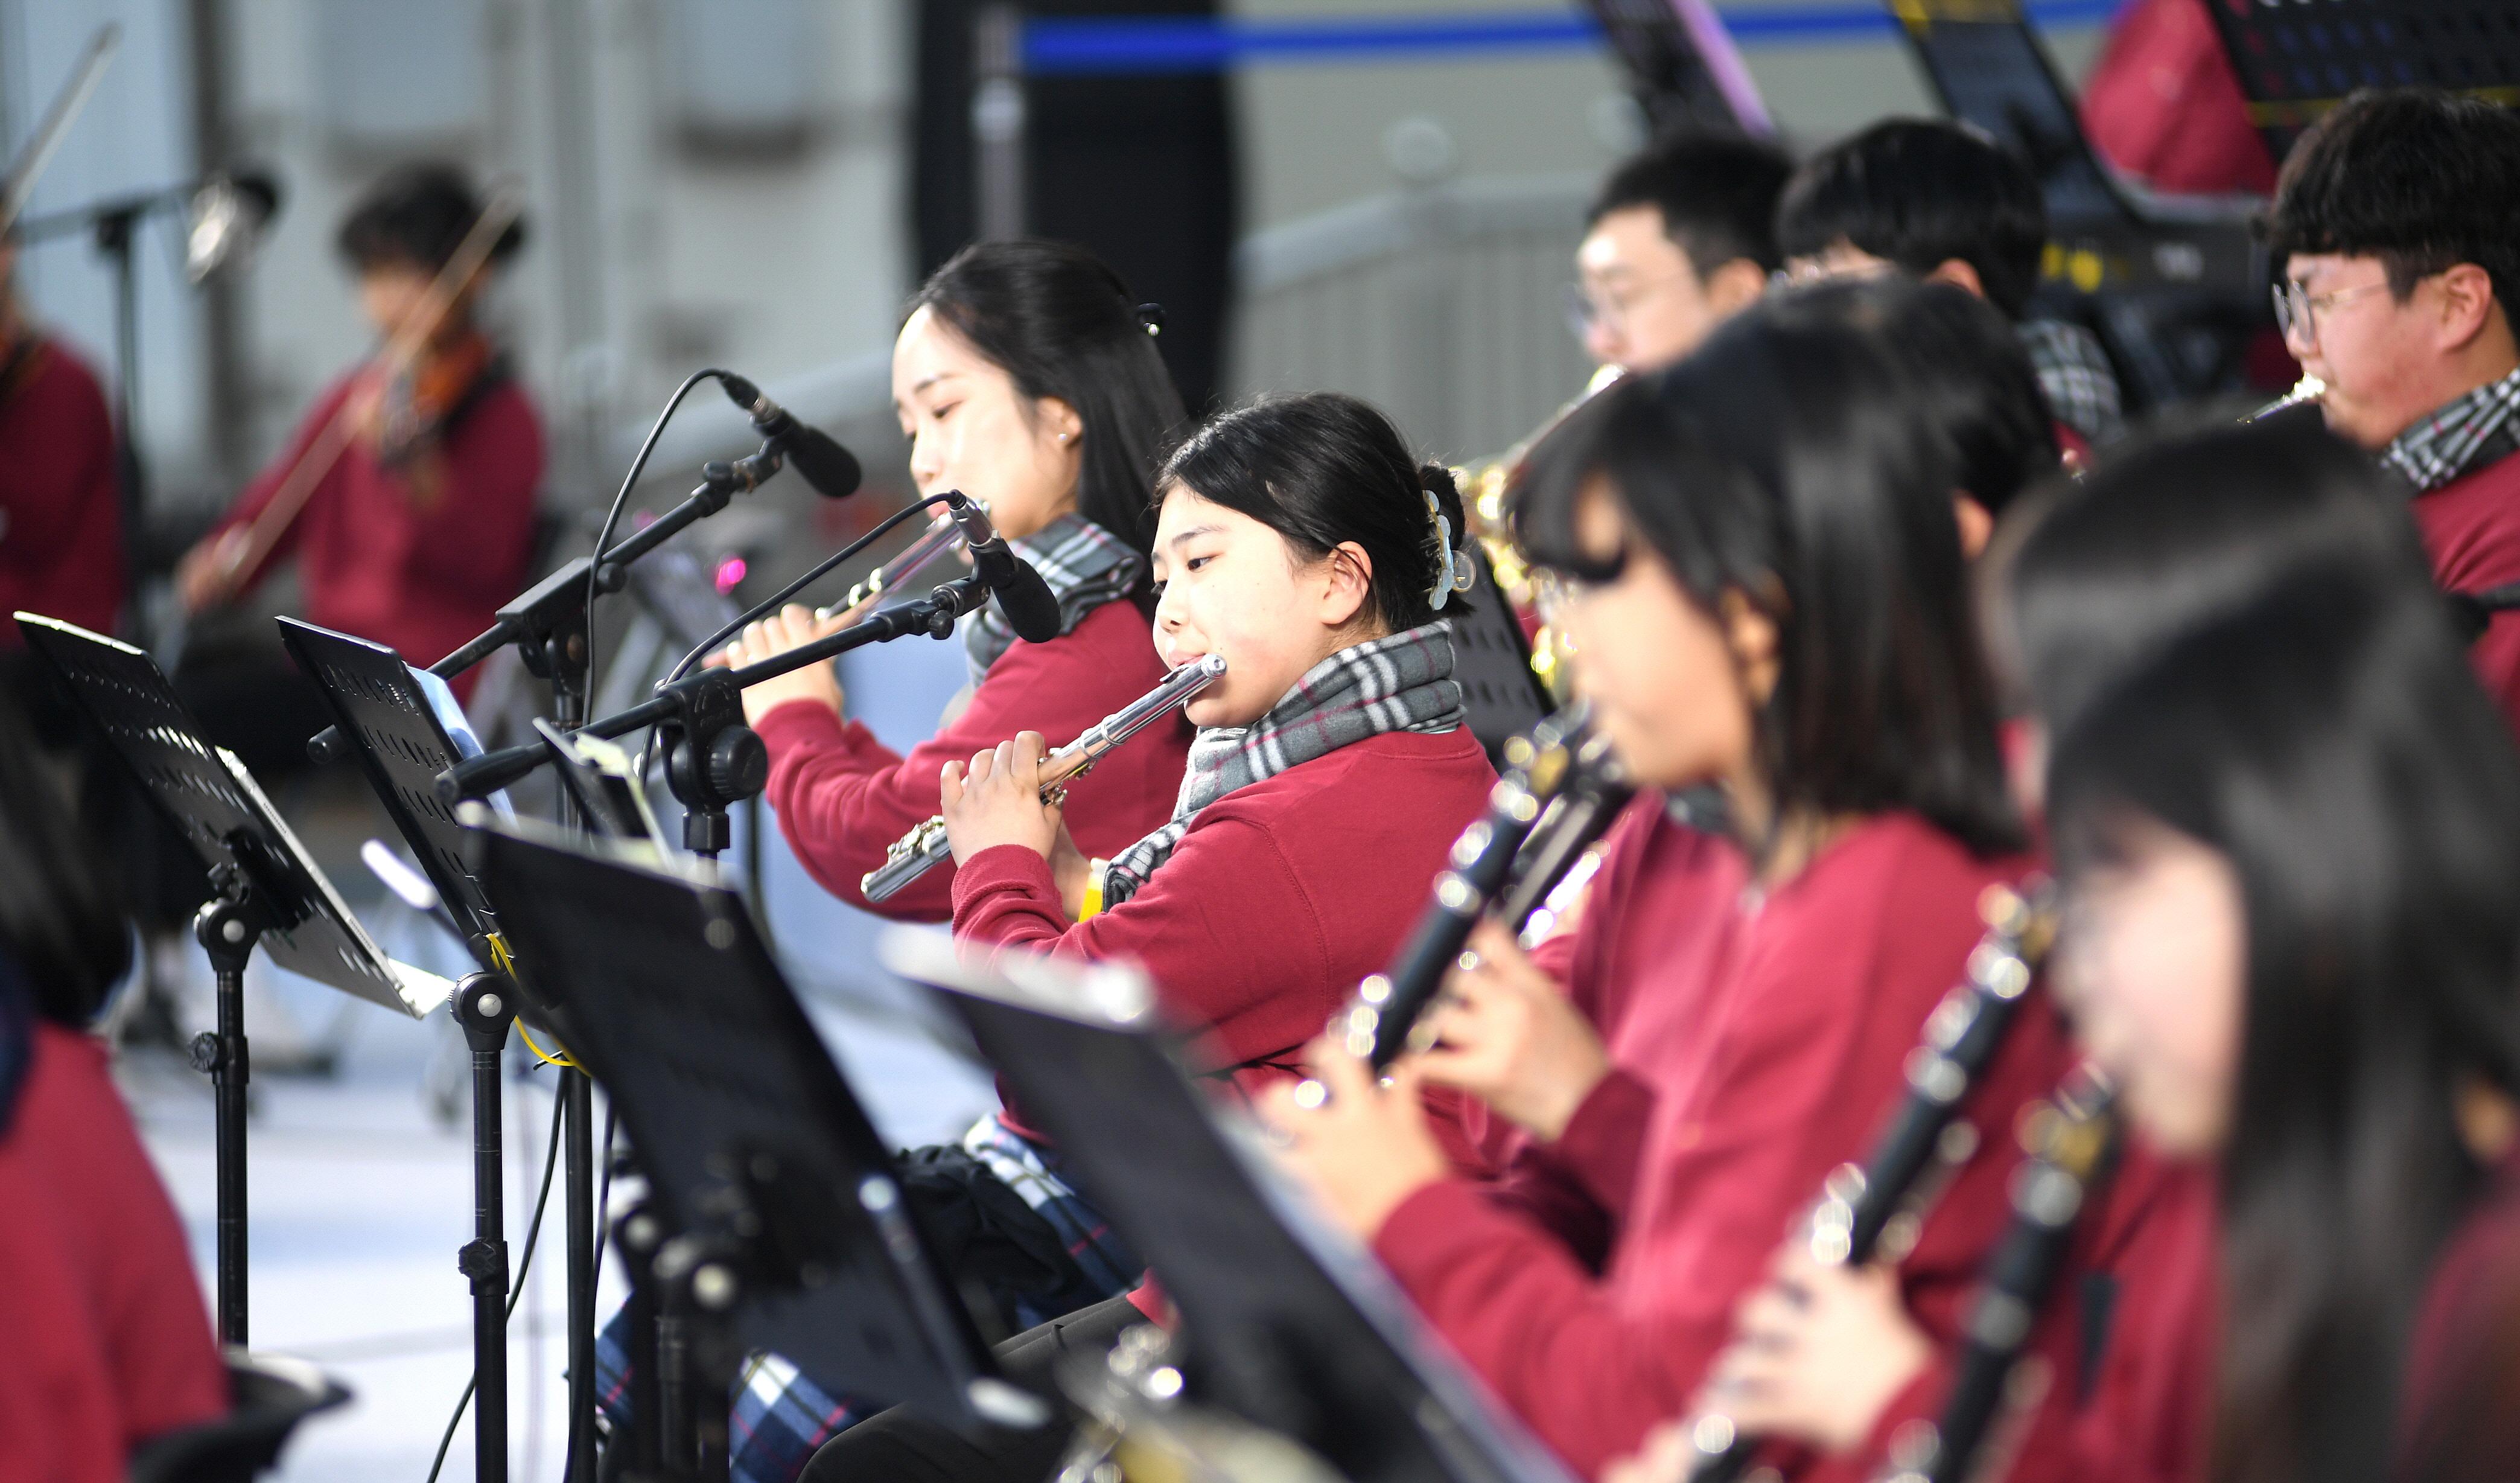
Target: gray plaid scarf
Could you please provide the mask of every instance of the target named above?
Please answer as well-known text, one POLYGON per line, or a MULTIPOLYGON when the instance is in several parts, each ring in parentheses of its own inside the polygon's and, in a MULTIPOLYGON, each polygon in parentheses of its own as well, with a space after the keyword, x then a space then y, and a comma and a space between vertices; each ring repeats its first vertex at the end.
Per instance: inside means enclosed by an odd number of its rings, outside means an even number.
POLYGON ((2380 455, 2381 461, 2405 476, 2419 495, 2437 489, 2520 449, 2520 370, 2460 395, 2401 432, 2380 455))
POLYGON ((2016 325, 2016 336, 2028 356, 2052 419, 2071 428, 2094 446, 2115 438, 2124 428, 2121 392, 2112 367, 2098 338, 2080 325, 2050 319, 2031 319, 2016 325))
MULTIPOLYGON (((1058 602, 1062 637, 1102 605, 1127 596, 1145 569, 1145 560, 1123 540, 1075 513, 1062 515, 1034 535, 1009 541, 1014 553, 1035 567, 1058 602)), ((1016 639, 993 601, 966 615, 961 624, 971 682, 974 687, 1016 639)))
POLYGON ((1246 728, 1201 728, 1192 743, 1172 820, 1110 860, 1105 878, 1104 903, 1115 906, 1136 893, 1174 851, 1202 808, 1233 791, 1372 737, 1400 731, 1439 734, 1456 730, 1465 719, 1462 688, 1453 678, 1455 657, 1449 621, 1441 620, 1337 652, 1312 667, 1259 722, 1246 728))

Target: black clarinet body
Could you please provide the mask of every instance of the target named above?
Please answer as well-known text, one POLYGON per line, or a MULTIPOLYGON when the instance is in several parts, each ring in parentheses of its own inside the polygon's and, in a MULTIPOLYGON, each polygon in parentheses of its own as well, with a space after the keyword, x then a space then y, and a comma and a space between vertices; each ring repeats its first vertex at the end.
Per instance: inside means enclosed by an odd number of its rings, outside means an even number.
MULTIPOLYGON (((1844 1165, 1830 1174, 1808 1224, 1812 1253, 1822 1262, 1849 1266, 1906 1255, 1940 1181, 1976 1152, 1978 1131, 1957 1114, 2002 1046, 2052 934, 2051 889, 2042 878, 2020 889, 1991 886, 1979 904, 1988 930, 1969 956, 1965 977, 1935 1009, 1905 1067, 1908 1086, 1863 1166, 1844 1165)), ((1746 1471, 1761 1440, 1734 1427, 1729 1417, 1708 1414, 1692 1421, 1690 1483, 1732 1483, 1746 1471)))
POLYGON ((2067 1263, 2079 1218, 2112 1166, 2117 1145, 2113 1088, 2101 1074, 2087 1066, 2072 1076, 2032 1122, 2025 1138, 2031 1155, 2015 1174, 2012 1189, 2013 1221, 1987 1260, 1983 1284, 1964 1322, 1954 1388, 1932 1432, 1905 1446, 1885 1483, 1962 1483, 2005 1407, 2008 1382, 2067 1263))

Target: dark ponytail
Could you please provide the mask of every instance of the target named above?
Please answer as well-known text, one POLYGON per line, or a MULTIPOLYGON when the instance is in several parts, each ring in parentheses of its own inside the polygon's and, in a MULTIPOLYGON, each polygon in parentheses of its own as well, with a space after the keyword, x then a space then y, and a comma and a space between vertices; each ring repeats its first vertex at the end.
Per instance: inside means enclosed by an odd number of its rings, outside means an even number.
MULTIPOLYGON (((1341 393, 1316 392, 1264 400, 1222 415, 1192 434, 1169 459, 1157 482, 1158 493, 1174 485, 1266 524, 1305 558, 1318 561, 1346 541, 1360 545, 1372 562, 1371 599, 1385 629, 1396 633, 1426 624, 1438 615, 1433 600, 1439 579, 1461 567, 1444 557, 1462 549, 1465 528, 1461 497, 1448 470, 1417 462, 1388 419, 1366 402, 1341 393)), ((1448 586, 1446 612, 1466 600, 1448 586)))
POLYGON ((1150 536, 1151 477, 1173 436, 1189 421, 1179 394, 1152 341, 1161 311, 1137 302, 1122 278, 1092 254, 1069 244, 1017 239, 968 246, 935 271, 906 307, 905 316, 928 308, 978 353, 1008 373, 1019 393, 1028 398, 1056 397, 1074 409, 1083 424, 1079 514, 1146 554, 1150 536))

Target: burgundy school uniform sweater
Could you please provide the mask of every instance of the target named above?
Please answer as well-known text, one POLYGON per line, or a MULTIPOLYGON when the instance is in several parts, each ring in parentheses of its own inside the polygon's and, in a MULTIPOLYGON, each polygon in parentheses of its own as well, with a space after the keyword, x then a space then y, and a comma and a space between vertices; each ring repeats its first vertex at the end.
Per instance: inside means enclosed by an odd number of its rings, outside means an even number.
MULTIPOLYGON (((392 647, 414 666, 431 664, 492 625, 496 609, 521 593, 530 579, 536 502, 545 458, 538 419, 522 389, 510 379, 480 389, 442 435, 443 481, 433 500, 425 506, 402 472, 380 461, 369 438, 355 438, 326 473, 265 564, 297 556, 307 620, 392 647)), ((338 381, 318 400, 284 451, 255 480, 220 523, 220 531, 247 524, 275 497, 308 446, 319 437, 360 380, 355 373, 338 381)), ((478 670, 451 681, 459 697, 468 696, 478 670)))
MULTIPOLYGON (((1177 1023, 1200 1031, 1192 1054, 1249 1093, 1300 1073, 1300 1053, 1369 974, 1381 970, 1428 902, 1430 885, 1460 829, 1482 811, 1496 776, 1477 741, 1465 726, 1444 734, 1391 733, 1370 738, 1228 793, 1199 812, 1170 857, 1133 897, 1080 924, 1068 922, 1046 859, 1021 845, 990 848, 966 861, 953 885, 957 936, 1099 960, 1133 959, 1148 971, 1161 1005, 1177 1023)), ((1449 1152, 1460 1154, 1458 1124, 1446 1101, 1430 1101, 1449 1152)))
MULTIPOLYGON (((950 861, 878 905, 864 900, 861 877, 883 863, 889 844, 940 810, 940 770, 1029 729, 1041 732, 1055 748, 1151 690, 1166 674, 1146 618, 1131 602, 1113 601, 1094 609, 1067 634, 1043 644, 1015 641, 983 677, 961 715, 905 756, 884 748, 865 726, 808 701, 783 705, 764 717, 758 729, 773 759, 766 796, 789 844, 810 875, 841 900, 895 920, 942 921, 952 916, 955 868, 950 861)), ((1087 855, 1108 858, 1161 826, 1171 815, 1184 774, 1192 729, 1177 713, 1132 738, 1070 788, 1063 812, 1070 832, 1087 855)))
MULTIPOLYGON (((1778 890, 1759 898, 1737 848, 1656 817, 1622 832, 1597 879, 1573 951, 1575 1000, 1598 1014, 1617 1070, 1594 1093, 1553 1146, 1523 1150, 1501 1192, 1457 1178, 1418 1191, 1386 1220, 1373 1247, 1433 1323, 1539 1436, 1587 1476, 1636 1449, 1653 1424, 1682 1416, 1731 1331, 1731 1315, 1835 1165, 1864 1156, 1903 1087, 1902 1064, 1983 931, 1975 902, 1987 884, 2019 877, 2022 861, 1981 861, 1914 816, 1889 815, 1860 824, 1778 890)), ((2043 995, 2029 1004, 1970 1106, 1993 1155, 1973 1159, 1939 1196, 1900 1276, 1909 1308, 1931 1334, 1950 1337, 1984 1252, 2006 1221, 2007 1131, 2019 1105, 2050 1088, 2068 1064, 2061 1036, 2043 995)), ((1797 1476, 1816 1471, 1809 1458, 1775 1459, 1797 1476)))
POLYGON ((0 1344, 0 1477, 118 1477, 129 1447, 176 1428, 216 1418, 229 1409, 225 1374, 180 1224, 111 1078, 104 1049, 85 1035, 45 1023, 38 1027, 31 1066, 0 1146, 0 1208, 8 1211, 0 1251, 12 1256, 0 1316, 23 1321, 0 1326, 10 1340, 0 1344), (13 1415, 42 1417, 31 1434, 16 1433, 6 1422, 13 1415), (99 1455, 108 1460, 108 1471, 94 1472, 99 1455))
MULTIPOLYGON (((2448 590, 2470 593, 2520 580, 2520 456, 2507 456, 2413 499, 2411 509, 2433 565, 2437 584, 2448 590)), ((2482 682, 2516 729, 2520 729, 2520 610, 2496 613, 2486 633, 2471 646, 2470 656, 2482 682)))
POLYGON ((113 633, 125 583, 114 433, 104 395, 93 373, 59 342, 36 338, 0 377, 0 651, 22 648, 23 640, 6 614, 20 609, 58 618, 105 635, 113 633))
MULTIPOLYGON (((2068 1263, 2019 1365, 2043 1367, 2046 1386, 2024 1410, 2000 1416, 1981 1448, 1973 1475, 1995 1483, 2199 1483, 2206 1476, 2220 1329, 2215 1175, 2209 1167, 2165 1159, 2130 1138, 2115 1176, 2086 1217, 2068 1263)), ((1851 1478, 1886 1472, 1897 1438, 1911 1422, 1940 1419, 1955 1376, 1955 1351, 1948 1347, 1879 1416, 1860 1456, 1833 1461, 1851 1478)))

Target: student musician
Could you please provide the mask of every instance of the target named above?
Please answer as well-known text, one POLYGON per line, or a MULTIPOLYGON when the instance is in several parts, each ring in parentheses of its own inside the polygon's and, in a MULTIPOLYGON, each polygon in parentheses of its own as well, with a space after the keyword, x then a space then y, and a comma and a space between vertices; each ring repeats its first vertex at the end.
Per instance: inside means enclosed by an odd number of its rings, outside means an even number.
MULTIPOLYGON (((2356 93, 2305 134, 2286 159, 2270 223, 2270 250, 2283 270, 2276 302, 2288 348, 2325 387, 2318 399, 2329 429, 2379 457, 2413 487, 2412 508, 2443 587, 2469 593, 2520 579, 2520 353, 2509 307, 2520 297, 2520 118, 2496 104, 2418 91, 2356 93)), ((2488 690, 2520 726, 2520 618, 2504 613, 2471 652, 2488 690)))
POLYGON ((2120 386, 2098 339, 2081 326, 2029 313, 2048 232, 2046 206, 2030 171, 1991 140, 1959 124, 1943 120, 1892 119, 1874 126, 1805 160, 1785 189, 1778 207, 1778 235, 1787 274, 1797 282, 1898 270, 1958 285, 1985 298, 2012 322, 2033 362, 2064 448, 2076 459, 2117 434, 2123 427, 2120 386))
MULTIPOLYGON (((1442 469, 1418 466, 1382 415, 1350 396, 1317 393, 1264 401, 1214 420, 1176 451, 1158 478, 1156 644, 1169 666, 1221 654, 1230 668, 1188 708, 1198 729, 1172 820, 1106 862, 1089 862, 1039 793, 1040 735, 1027 733, 944 772, 945 818, 956 855, 955 933, 968 940, 1143 964, 1175 1020, 1205 1032, 1192 1049, 1244 1096, 1295 1078, 1307 1043, 1368 974, 1380 970, 1423 908, 1425 888, 1462 824, 1479 814, 1496 777, 1465 722, 1449 628, 1462 535, 1459 498, 1442 469)), ((812 1478, 1011 1479, 1045 1476, 1063 1445, 1059 1433, 972 1443, 893 1412, 832 1443, 816 1461, 812 1478)), ((1143 1309, 1110 1301, 1010 1342, 1001 1356, 1045 1373, 1060 1353, 1111 1341, 1143 1309)), ((973 1133, 1049 1153, 1011 1108, 973 1133)))
MULTIPOLYGON (((1017 641, 992 607, 963 620, 972 689, 932 738, 901 756, 883 747, 861 722, 843 719, 844 697, 832 665, 814 665, 745 690, 746 718, 764 739, 773 762, 766 795, 796 857, 835 896, 892 918, 942 921, 952 914, 952 868, 937 869, 879 904, 866 902, 859 883, 899 837, 935 814, 940 766, 1031 729, 1061 744, 1154 687, 1166 672, 1147 635, 1152 600, 1147 546, 1154 469, 1188 418, 1152 340, 1154 329, 1114 273, 1080 247, 1016 240, 968 247, 939 269, 917 294, 897 338, 892 362, 893 403, 912 444, 911 472, 922 496, 958 489, 988 505, 991 522, 1038 569, 1058 600, 1061 635, 1042 645, 1017 641)), ((1067 812, 1082 848, 1113 855, 1167 818, 1188 745, 1189 726, 1172 719, 1145 731, 1071 787, 1067 812)), ((863 615, 848 612, 820 625, 799 607, 749 629, 727 654, 737 664, 768 657, 863 615)))
POLYGON ((2520 1002, 2513 991, 2520 876, 2520 763, 2436 602, 2320 574, 2180 645, 2060 740, 2051 778, 2052 822, 2082 938, 2070 948, 2077 1026, 2121 1084, 2129 1114, 2166 1153, 2215 1168, 2221 1195, 2222 1333, 2210 1473, 2219 1480, 2367 1478, 2448 1463, 2491 1425, 2508 1457, 2512 1416, 2453 1414, 2476 1345, 2511 1319, 2520 1272, 2520 1002))
POLYGON ((1652 144, 1617 166, 1594 198, 1575 262, 1578 275, 1569 307, 1586 349, 1598 363, 1631 373, 1661 369, 1692 351, 1721 322, 1760 298, 1780 262, 1775 235, 1776 203, 1791 169, 1787 158, 1772 145, 1734 134, 1686 134, 1652 144))
MULTIPOLYGON (((0 617, 21 609, 55 617, 111 635, 122 607, 125 579, 114 430, 104 392, 93 373, 73 351, 30 322, 15 291, 16 243, 0 234, 0 446, 9 452, 0 462, 0 617)), ((38 674, 14 622, 0 621, 0 693, 29 710, 45 742, 60 745, 75 733, 48 676, 38 674)))
MULTIPOLYGON (((424 335, 424 349, 405 371, 363 364, 322 393, 285 449, 177 567, 177 591, 187 611, 196 615, 248 594, 282 562, 296 557, 308 621, 392 646, 412 664, 430 664, 482 631, 529 580, 544 441, 535 409, 478 320, 491 270, 522 246, 521 225, 505 228, 480 272, 459 287, 441 315, 430 304, 432 286, 480 219, 482 206, 460 171, 443 164, 416 164, 389 173, 352 209, 339 230, 338 248, 355 271, 361 311, 382 339, 424 335), (286 525, 264 512, 320 459, 328 427, 347 418, 352 437, 286 525)), ((304 740, 331 720, 319 695, 275 656, 256 654, 181 675, 188 700, 213 735, 238 737, 249 767, 261 775, 302 768, 304 740)), ((450 682, 465 697, 474 677, 450 682)))
MULTIPOLYGON (((2052 490, 2003 532, 1990 584, 1990 650, 2022 705, 2025 742, 2014 756, 2016 790, 2039 807, 2051 736, 2069 732, 2116 686, 2194 629, 2225 617, 2309 568, 2351 569, 2422 600, 2430 589, 2412 520, 2362 458, 2315 427, 2271 421, 2142 439, 2111 449, 2084 480, 2052 490)), ((2084 1207, 2069 1270, 2031 1352, 2052 1377, 2007 1475, 2017 1483, 2047 1479, 2186 1478, 2202 1474, 2217 1348, 2213 1326, 2191 1321, 2216 1303, 2214 1191, 2210 1172, 2165 1156, 2139 1130, 2126 1137, 2104 1192, 2084 1207)), ((1741 1306, 1734 1343, 1718 1366, 1723 1413, 1757 1432, 1791 1436, 1837 1454, 1858 1476, 1885 1470, 1899 1437, 1938 1418, 1952 1386, 1951 1352, 1929 1343, 1903 1315, 1880 1274, 1820 1266, 1784 1247, 1762 1290, 1741 1306)), ((1684 1427, 1662 1429, 1619 1483, 1679 1483, 1688 1468, 1684 1427)))
MULTIPOLYGON (((1580 648, 1579 689, 1634 780, 1663 793, 1711 783, 1724 790, 1732 838, 1675 824, 1648 792, 1614 838, 1556 981, 1492 924, 1472 938, 1472 966, 1451 975, 1438 1048, 1400 1067, 1387 1091, 1329 1040, 1311 1051, 1331 1097, 1316 1110, 1273 1095, 1263 1111, 1292 1139, 1291 1160, 1509 1407, 1579 1472, 1594 1474, 1689 1398, 1775 1241, 1837 1163, 1860 1152, 1902 1087, 1901 1066, 1981 933, 1979 894, 2023 873, 2020 826, 2004 793, 1991 689, 1968 621, 1949 445, 1911 402, 1899 360, 1861 321, 1874 311, 1855 285, 1788 294, 1747 310, 1678 367, 1606 393, 1543 449, 1519 520, 1533 554, 1569 583, 1563 615, 1580 648), (1427 1083, 1472 1092, 1530 1138, 1497 1191, 1450 1176, 1415 1094, 1427 1083)), ((1958 1171, 1903 1272, 1906 1297, 1942 1332, 2002 1216, 2002 1171, 1981 1158, 1958 1171)), ((2062 1069, 2053 1023, 2034 1008, 1970 1104, 2000 1123, 2062 1069)))
POLYGON ((116 889, 116 870, 76 824, 16 706, 0 699, 0 1258, 9 1273, 0 1301, 0 1477, 102 1483, 126 1477, 136 1448, 227 1414, 228 1387, 181 1224, 112 1080, 106 1048, 87 1029, 132 958, 132 934, 116 889))

